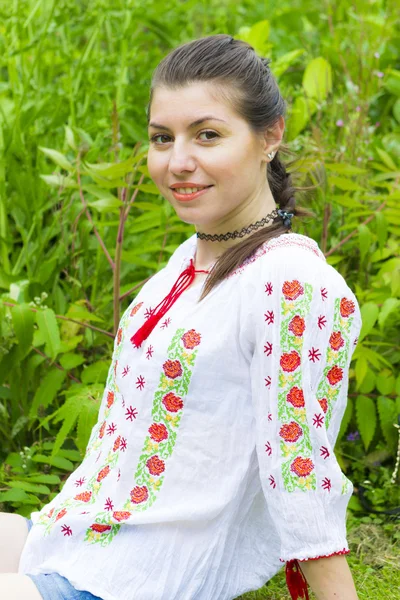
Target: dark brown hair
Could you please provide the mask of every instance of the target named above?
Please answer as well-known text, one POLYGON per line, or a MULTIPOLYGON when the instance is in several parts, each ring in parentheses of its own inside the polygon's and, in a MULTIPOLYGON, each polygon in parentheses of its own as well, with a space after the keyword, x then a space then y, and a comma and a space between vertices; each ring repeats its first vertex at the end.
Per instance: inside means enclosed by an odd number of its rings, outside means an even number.
MULTIPOLYGON (((286 105, 281 95, 276 81, 269 67, 270 60, 258 57, 252 45, 224 34, 211 35, 181 45, 169 53, 159 64, 153 74, 147 111, 147 119, 149 123, 151 105, 155 89, 159 87, 178 89, 186 85, 199 82, 213 82, 213 88, 218 96, 230 104, 256 134, 264 133, 267 128, 272 128, 280 117, 286 114, 286 105)), ((249 257, 266 241, 290 230, 290 225, 284 225, 281 217, 277 217, 272 224, 258 231, 224 252, 216 262, 205 282, 200 299, 201 300, 221 281, 244 262, 249 257)), ((290 176, 277 151, 272 161, 268 163, 266 173, 271 191, 275 201, 279 208, 301 217, 313 215, 310 211, 295 206, 295 191, 311 188, 294 187, 290 176)), ((281 143, 280 150, 293 156, 286 146, 281 143)))

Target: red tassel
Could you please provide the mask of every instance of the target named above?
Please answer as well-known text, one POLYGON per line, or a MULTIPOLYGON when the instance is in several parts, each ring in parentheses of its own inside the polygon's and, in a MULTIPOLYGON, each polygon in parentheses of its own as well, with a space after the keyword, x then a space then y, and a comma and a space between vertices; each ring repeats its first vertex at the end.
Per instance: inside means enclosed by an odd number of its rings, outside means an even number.
POLYGON ((297 600, 300 598, 304 598, 305 600, 309 600, 308 587, 307 582, 302 573, 299 564, 297 560, 291 560, 286 563, 286 581, 292 600, 297 600))
POLYGON ((135 347, 139 348, 144 340, 146 340, 157 324, 183 292, 191 284, 194 279, 196 271, 194 267, 193 259, 191 259, 190 264, 180 275, 168 294, 157 306, 152 314, 132 337, 130 340, 134 345, 135 347))

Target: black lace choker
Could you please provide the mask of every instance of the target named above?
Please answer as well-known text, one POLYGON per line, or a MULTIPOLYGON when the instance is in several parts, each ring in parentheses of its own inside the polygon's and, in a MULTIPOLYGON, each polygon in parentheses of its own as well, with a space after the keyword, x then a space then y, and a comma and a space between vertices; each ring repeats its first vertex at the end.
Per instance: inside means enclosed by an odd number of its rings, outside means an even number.
POLYGON ((274 209, 273 211, 262 219, 240 230, 237 230, 233 232, 228 232, 225 234, 208 234, 197 232, 197 238, 209 241, 222 241, 230 239, 241 238, 265 225, 270 221, 279 217, 281 217, 285 226, 291 227, 291 218, 295 215, 292 213, 288 213, 280 209, 274 209))

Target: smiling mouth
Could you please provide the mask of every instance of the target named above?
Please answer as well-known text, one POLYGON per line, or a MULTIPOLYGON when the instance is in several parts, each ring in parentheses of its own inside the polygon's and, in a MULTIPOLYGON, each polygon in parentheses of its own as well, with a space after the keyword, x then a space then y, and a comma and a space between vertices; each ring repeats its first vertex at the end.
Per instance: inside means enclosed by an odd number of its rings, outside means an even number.
POLYGON ((208 185, 210 186, 192 187, 184 187, 184 186, 177 188, 170 188, 173 189, 171 190, 180 194, 190 194, 212 187, 212 185, 208 185))

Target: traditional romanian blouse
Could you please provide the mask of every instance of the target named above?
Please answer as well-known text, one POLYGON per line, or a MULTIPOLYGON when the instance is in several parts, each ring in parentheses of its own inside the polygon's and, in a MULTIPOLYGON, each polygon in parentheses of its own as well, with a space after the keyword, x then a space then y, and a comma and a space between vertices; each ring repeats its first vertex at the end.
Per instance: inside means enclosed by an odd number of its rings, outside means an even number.
POLYGON ((230 600, 263 586, 288 561, 310 559, 348 552, 345 518, 353 484, 343 475, 333 451, 347 399, 349 365, 361 326, 360 306, 342 276, 326 261, 316 242, 304 235, 289 232, 263 244, 251 257, 198 304, 203 280, 184 291, 139 348, 130 341, 196 254, 196 234, 179 246, 166 265, 143 288, 122 317, 97 422, 92 431, 83 462, 68 478, 61 492, 39 512, 32 513, 33 524, 21 557, 19 572, 33 574, 57 572, 67 578, 77 590, 86 590, 105 600, 230 600))

